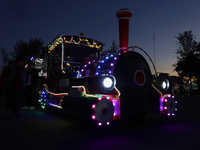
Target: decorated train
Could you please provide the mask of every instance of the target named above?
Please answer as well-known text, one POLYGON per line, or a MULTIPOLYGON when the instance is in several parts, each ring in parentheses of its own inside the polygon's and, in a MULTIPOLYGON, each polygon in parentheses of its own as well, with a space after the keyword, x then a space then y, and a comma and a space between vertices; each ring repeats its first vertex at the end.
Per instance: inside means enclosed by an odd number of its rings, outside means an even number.
MULTIPOLYGON (((108 125, 115 120, 129 120, 143 118, 148 112, 160 114, 165 114, 169 116, 174 116, 176 109, 177 111, 175 97, 166 90, 170 87, 168 79, 162 82, 157 82, 153 80, 153 76, 148 63, 144 57, 140 53, 136 52, 136 49, 144 52, 143 54, 148 56, 149 60, 153 63, 151 59, 145 51, 139 47, 135 46, 128 47, 128 33, 129 19, 132 15, 129 9, 121 9, 116 13, 119 23, 119 30, 120 48, 117 53, 102 53, 102 49, 104 44, 96 40, 80 35, 58 35, 51 43, 46 46, 46 51, 47 77, 39 94, 39 99, 42 108, 49 106, 53 106, 61 109, 65 112, 80 118, 81 119, 90 120, 100 125, 108 125)), ((156 70, 154 66, 155 72, 156 77, 156 70)))

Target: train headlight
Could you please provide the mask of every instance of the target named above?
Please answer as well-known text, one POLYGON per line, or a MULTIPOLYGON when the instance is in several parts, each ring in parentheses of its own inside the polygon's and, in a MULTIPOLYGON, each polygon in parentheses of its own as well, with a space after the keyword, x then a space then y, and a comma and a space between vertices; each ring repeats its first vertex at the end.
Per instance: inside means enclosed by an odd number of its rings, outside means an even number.
POLYGON ((103 83, 104 87, 109 88, 113 85, 113 80, 112 82, 111 78, 107 77, 103 80, 103 83))
POLYGON ((162 82, 162 86, 163 90, 167 90, 169 87, 169 80, 166 79, 166 80, 162 82))
POLYGON ((116 83, 116 81, 114 76, 110 75, 111 76, 106 76, 103 80, 103 84, 104 88, 108 89, 109 90, 113 89, 115 87, 116 83))

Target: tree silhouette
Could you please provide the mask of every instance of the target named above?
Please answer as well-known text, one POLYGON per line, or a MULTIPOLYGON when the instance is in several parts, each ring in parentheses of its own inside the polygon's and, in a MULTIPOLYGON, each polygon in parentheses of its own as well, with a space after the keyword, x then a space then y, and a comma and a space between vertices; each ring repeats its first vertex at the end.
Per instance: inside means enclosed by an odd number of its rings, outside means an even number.
MULTIPOLYGON (((176 62, 173 66, 176 68, 174 70, 183 78, 184 76, 189 77, 189 81, 191 81, 191 79, 194 75, 196 77, 198 74, 197 68, 196 68, 199 62, 199 44, 195 41, 196 37, 193 35, 191 29, 190 31, 186 31, 181 34, 179 32, 179 36, 175 37, 177 40, 177 42, 178 48, 177 48, 175 53, 178 55, 177 58, 177 64, 176 62)), ((192 90, 192 84, 190 84, 191 88, 192 90)))
POLYGON ((10 55, 14 58, 19 57, 23 57, 29 59, 32 57, 35 57, 39 55, 40 56, 42 52, 43 48, 43 43, 45 42, 41 40, 43 39, 37 38, 30 38, 28 42, 20 40, 18 40, 14 46, 14 52, 11 52, 10 55))
POLYGON ((2 69, 6 69, 4 68, 9 64, 7 63, 11 60, 10 59, 8 56, 8 52, 7 54, 4 48, 2 50, 1 48, 2 55, 3 65, 2 69))
POLYGON ((119 48, 119 46, 117 45, 115 40, 113 40, 112 43, 110 50, 109 48, 108 51, 110 53, 116 53, 119 48))

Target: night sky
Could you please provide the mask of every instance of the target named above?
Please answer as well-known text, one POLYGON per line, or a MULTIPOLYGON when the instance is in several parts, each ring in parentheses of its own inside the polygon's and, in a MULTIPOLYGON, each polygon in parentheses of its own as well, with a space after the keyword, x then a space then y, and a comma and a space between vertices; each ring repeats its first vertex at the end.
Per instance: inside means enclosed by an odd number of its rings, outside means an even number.
MULTIPOLYGON (((199 10, 200 1, 196 0, 69 0, 13 0, 1 1, 0 10, 1 21, 0 26, 0 49, 5 48, 8 53, 14 50, 14 45, 18 39, 25 41, 29 41, 30 36, 31 37, 41 38, 44 42, 44 46, 48 45, 58 34, 73 34, 78 35, 83 32, 85 36, 98 40, 105 43, 104 50, 110 49, 113 39, 119 44, 118 20, 115 16, 117 11, 122 8, 128 8, 132 13, 132 17, 130 18, 129 37, 129 46, 138 46, 144 49, 151 57, 153 61, 154 58, 153 34, 155 34, 155 63, 158 72, 163 72, 168 73, 171 75, 176 75, 176 73, 172 72, 174 68, 172 66, 176 61, 176 54, 174 53, 177 47, 175 36, 186 31, 192 30, 192 32, 197 38, 198 43, 200 40, 200 8, 199 10)), ((2 59, 0 63, 0 68, 2 68, 2 59)))

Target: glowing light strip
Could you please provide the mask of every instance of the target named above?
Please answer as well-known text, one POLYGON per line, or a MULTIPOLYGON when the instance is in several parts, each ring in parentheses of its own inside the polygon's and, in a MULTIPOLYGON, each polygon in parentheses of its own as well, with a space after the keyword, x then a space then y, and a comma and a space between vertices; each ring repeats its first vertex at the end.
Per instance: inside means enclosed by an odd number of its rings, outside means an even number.
POLYGON ((98 98, 100 96, 97 94, 93 94, 95 95, 89 94, 86 93, 86 88, 83 86, 72 86, 72 88, 82 88, 83 89, 84 95, 85 97, 89 97, 98 98))
POLYGON ((50 92, 47 85, 45 84, 41 87, 45 87, 46 91, 52 95, 57 96, 65 96, 69 94, 67 93, 58 93, 60 94, 50 92))
POLYGON ((81 41, 86 42, 87 42, 87 44, 83 44, 81 45, 86 45, 93 48, 97 48, 98 49, 102 47, 102 45, 99 45, 99 47, 95 41, 93 41, 93 45, 92 43, 91 45, 88 39, 80 38, 79 36, 79 41, 77 42, 74 40, 73 35, 70 40, 71 41, 67 41, 65 37, 64 38, 64 42, 65 44, 68 43, 80 44, 80 42, 83 42, 81 41))
POLYGON ((63 41, 62 36, 58 38, 52 43, 52 44, 48 46, 49 48, 49 53, 51 51, 57 46, 62 43, 63 43, 63 41))
POLYGON ((114 97, 113 98, 110 94, 109 96, 104 94, 87 94, 86 92, 86 88, 83 86, 72 86, 72 88, 83 88, 84 96, 87 97, 91 97, 96 98, 101 97, 105 96, 103 97, 108 97, 112 99, 119 99, 119 98, 121 94, 119 90, 115 87, 114 88, 117 92, 118 94, 114 97))
POLYGON ((64 56, 64 43, 62 43, 62 50, 61 63, 61 69, 64 74, 65 72, 63 69, 64 56))

